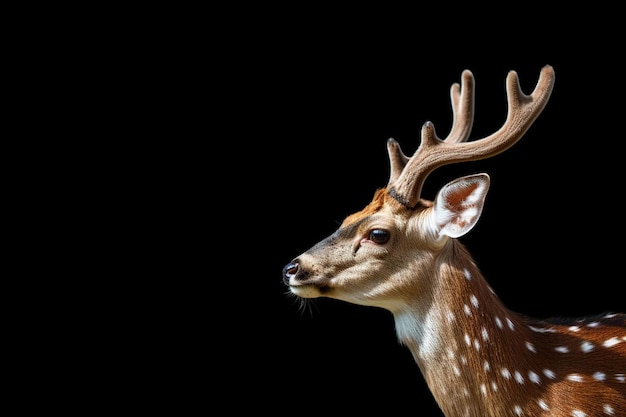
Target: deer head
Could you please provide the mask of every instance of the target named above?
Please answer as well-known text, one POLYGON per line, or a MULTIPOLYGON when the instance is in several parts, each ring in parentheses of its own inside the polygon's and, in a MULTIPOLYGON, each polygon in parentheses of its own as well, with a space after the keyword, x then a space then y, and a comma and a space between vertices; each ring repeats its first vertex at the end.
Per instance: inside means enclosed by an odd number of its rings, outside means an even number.
POLYGON ((421 198, 420 193, 427 176, 436 168, 451 163, 475 160, 491 157, 509 148, 520 139, 540 113, 549 99, 554 83, 554 71, 550 65, 542 69, 536 88, 530 96, 522 93, 517 74, 512 71, 508 74, 506 85, 508 106, 507 119, 499 130, 488 137, 468 142, 473 122, 474 110, 474 77, 468 69, 462 73, 462 85, 452 84, 450 96, 453 110, 453 123, 449 135, 443 140, 438 137, 432 122, 425 123, 421 131, 421 144, 411 158, 407 157, 393 138, 387 142, 391 174, 386 188, 377 190, 371 203, 361 211, 347 217, 336 232, 295 259, 284 268, 283 278, 293 294, 306 298, 325 296, 359 304, 383 307, 393 312, 401 311, 408 295, 428 292, 436 257, 451 238, 458 238, 471 230, 480 217, 489 185, 489 177, 486 173, 458 178, 441 188, 433 202, 421 198))
POLYGON ((452 84, 450 93, 453 112, 452 128, 445 139, 439 139, 431 122, 425 123, 421 130, 421 144, 411 157, 406 156, 393 138, 386 141, 391 170, 387 186, 376 191, 372 200, 363 210, 347 216, 336 231, 288 263, 283 270, 283 279, 290 293, 303 299, 326 297, 361 305, 382 307, 393 314, 399 341, 410 349, 435 398, 446 416, 564 416, 587 417, 605 415, 626 416, 626 315, 612 313, 592 318, 567 321, 535 320, 508 310, 491 290, 466 249, 458 240, 473 228, 481 215, 491 179, 487 173, 459 177, 443 186, 432 201, 422 198, 421 191, 428 174, 443 165, 492 157, 509 148, 521 138, 543 110, 553 90, 555 75, 551 65, 541 69, 536 86, 530 95, 523 94, 516 72, 510 71, 506 79, 507 117, 501 128, 487 137, 468 142, 474 115, 474 79, 470 70, 463 71, 461 84, 452 84))

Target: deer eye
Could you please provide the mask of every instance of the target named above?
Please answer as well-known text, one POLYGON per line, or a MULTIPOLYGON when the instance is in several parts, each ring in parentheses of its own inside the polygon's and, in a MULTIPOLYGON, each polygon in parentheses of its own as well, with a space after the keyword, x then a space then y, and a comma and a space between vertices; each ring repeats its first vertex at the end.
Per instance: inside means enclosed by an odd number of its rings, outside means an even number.
POLYGON ((377 244, 382 244, 387 243, 390 237, 390 232, 384 229, 372 229, 369 234, 368 239, 377 244))

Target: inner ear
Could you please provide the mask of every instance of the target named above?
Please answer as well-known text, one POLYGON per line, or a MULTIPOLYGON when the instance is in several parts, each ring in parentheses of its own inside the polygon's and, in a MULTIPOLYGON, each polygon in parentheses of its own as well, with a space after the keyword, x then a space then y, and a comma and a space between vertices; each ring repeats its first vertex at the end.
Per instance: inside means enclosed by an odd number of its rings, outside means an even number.
POLYGON ((468 232, 475 226, 482 212, 490 182, 488 174, 477 174, 459 178, 450 182, 440 189, 435 199, 434 204, 433 216, 439 232, 439 234, 455 238, 465 235, 468 232))

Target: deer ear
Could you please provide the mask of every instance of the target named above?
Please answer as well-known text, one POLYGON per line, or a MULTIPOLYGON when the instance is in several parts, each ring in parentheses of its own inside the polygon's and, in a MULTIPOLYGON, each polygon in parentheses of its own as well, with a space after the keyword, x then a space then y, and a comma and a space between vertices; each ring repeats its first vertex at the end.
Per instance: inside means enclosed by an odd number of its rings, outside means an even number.
POLYGON ((456 238, 464 235, 472 229, 477 222, 482 212, 486 195, 490 184, 490 177, 486 174, 477 174, 459 178, 450 182, 440 189, 435 199, 433 210, 431 215, 438 234, 456 238))

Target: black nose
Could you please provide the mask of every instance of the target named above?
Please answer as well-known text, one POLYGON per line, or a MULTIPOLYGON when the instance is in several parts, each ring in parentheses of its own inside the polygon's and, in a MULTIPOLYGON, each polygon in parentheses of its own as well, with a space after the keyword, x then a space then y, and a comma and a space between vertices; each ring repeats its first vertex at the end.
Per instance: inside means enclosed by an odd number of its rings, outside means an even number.
POLYGON ((287 285, 289 285, 290 278, 296 276, 299 270, 299 263, 295 261, 292 261, 284 267, 282 272, 283 282, 287 285))

